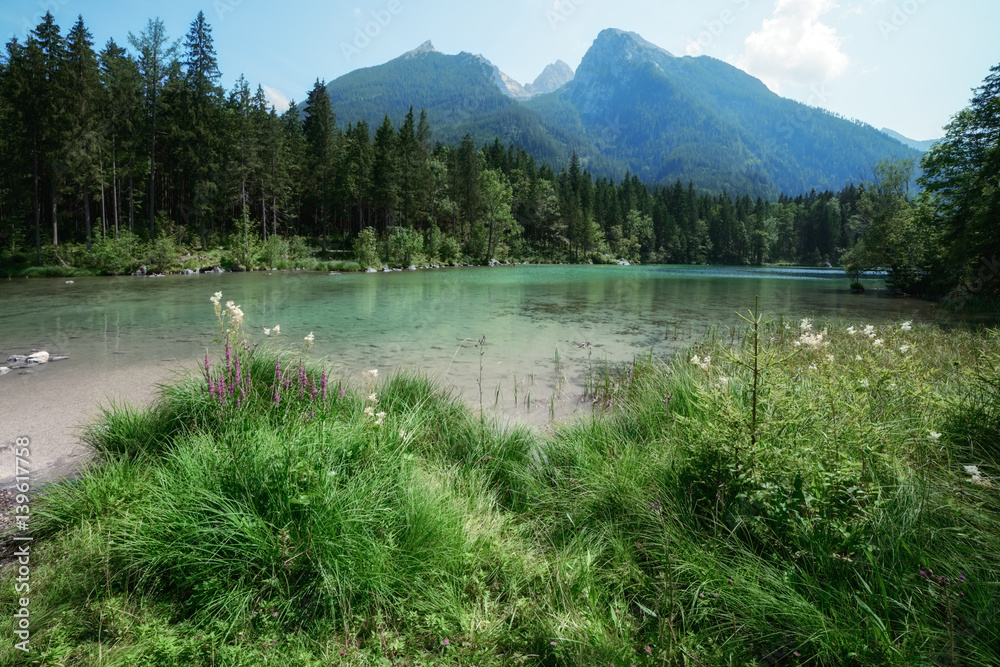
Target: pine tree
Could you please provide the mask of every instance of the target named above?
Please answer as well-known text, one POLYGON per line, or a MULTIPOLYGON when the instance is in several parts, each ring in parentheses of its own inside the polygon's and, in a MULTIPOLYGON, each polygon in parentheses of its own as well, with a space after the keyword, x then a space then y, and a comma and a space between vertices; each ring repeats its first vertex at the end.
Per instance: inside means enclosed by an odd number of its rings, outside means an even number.
POLYGON ((155 239, 156 181, 156 153, 157 115, 159 108, 159 96, 174 65, 178 43, 169 44, 162 19, 150 19, 142 32, 137 36, 130 32, 128 38, 131 45, 138 51, 137 62, 144 87, 147 117, 149 125, 149 144, 150 164, 149 189, 147 200, 150 240, 155 239))
POLYGON ((306 117, 303 126, 307 150, 306 158, 312 178, 310 188, 317 226, 321 228, 323 253, 327 252, 327 238, 328 216, 331 206, 332 175, 336 158, 335 117, 332 105, 323 81, 317 80, 306 101, 306 117))

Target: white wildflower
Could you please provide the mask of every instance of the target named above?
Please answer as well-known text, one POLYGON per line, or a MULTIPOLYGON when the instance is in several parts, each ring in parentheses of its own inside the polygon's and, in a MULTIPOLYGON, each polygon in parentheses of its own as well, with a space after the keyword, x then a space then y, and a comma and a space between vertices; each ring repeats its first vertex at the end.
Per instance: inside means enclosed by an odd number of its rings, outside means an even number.
POLYGON ((962 466, 965 472, 970 475, 979 475, 980 472, 977 466, 971 465, 973 466, 962 466))
POLYGON ((860 380, 860 385, 865 388, 868 388, 870 384, 869 380, 866 378, 864 378, 860 380))
POLYGON ((863 331, 864 334, 870 338, 874 338, 876 334, 875 331, 875 327, 872 325, 866 325, 863 331))
POLYGON ((277 324, 273 327, 273 331, 275 335, 278 335, 280 332, 280 325, 277 325, 277 324))
POLYGON ((905 354, 911 349, 911 345, 902 345, 899 349, 899 350, 901 354, 905 354))
POLYGON ((795 343, 795 347, 806 346, 813 349, 817 349, 827 344, 824 341, 825 330, 816 334, 804 329, 799 339, 795 343))
POLYGON ((221 290, 214 294, 210 299, 211 303, 216 306, 219 306, 221 300, 222 294, 221 290))
POLYGON ((883 340, 881 339, 875 339, 871 344, 875 347, 879 347, 883 344, 883 340))
POLYGON ((855 361, 863 361, 863 359, 861 355, 856 355, 855 357, 855 361))
POLYGON ((912 330, 912 321, 906 321, 902 323, 900 328, 904 332, 908 332, 912 330))
POLYGON ((385 412, 380 412, 376 414, 375 425, 380 426, 385 418, 386 414, 385 412))
POLYGON ((853 336, 857 334, 857 329, 852 325, 847 328, 847 333, 853 336))
POLYGON ((271 329, 266 327, 263 329, 265 337, 266 336, 270 336, 271 332, 271 329))
POLYGON ((303 339, 308 343, 313 343, 315 339, 314 334, 315 333, 311 332, 303 339))
POLYGON ((811 364, 809 367, 810 370, 817 371, 818 369, 817 365, 814 363, 815 364, 811 364))
POLYGON ((706 371, 710 370, 711 364, 711 356, 707 356, 703 359, 696 354, 691 358, 691 363, 692 363, 698 366, 703 370, 706 371))
POLYGON ((936 443, 939 441, 942 434, 938 432, 931 430, 929 433, 929 438, 931 442, 936 443))
POLYGON ((811 332, 812 330, 812 323, 811 319, 807 318, 803 318, 800 322, 799 326, 801 331, 804 333, 811 332))
POLYGON ((369 401, 373 404, 377 404, 378 402, 377 393, 373 393, 368 396, 368 401, 369 401))
POLYGON ((725 376, 720 376, 718 380, 718 384, 721 388, 725 389, 728 388, 729 378, 725 376))
POLYGON ((830 354, 829 353, 826 357, 826 359, 829 363, 833 363, 835 360, 835 359, 834 355, 830 354))
POLYGON ((377 378, 378 374, 378 369, 371 369, 362 373, 363 377, 366 381, 373 381, 377 378))
POLYGON ((364 413, 369 417, 374 418, 374 407, 372 406, 368 406, 364 408, 364 413))

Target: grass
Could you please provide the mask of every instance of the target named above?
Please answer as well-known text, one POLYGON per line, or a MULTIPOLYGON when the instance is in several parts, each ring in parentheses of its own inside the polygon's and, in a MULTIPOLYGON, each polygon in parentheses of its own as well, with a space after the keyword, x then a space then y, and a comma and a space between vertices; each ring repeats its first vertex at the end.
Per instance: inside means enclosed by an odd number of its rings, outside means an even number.
MULTIPOLYGON (((1000 496, 1000 333, 921 327, 777 321, 702 343, 667 363, 645 357, 626 367, 595 366, 591 387, 595 416, 544 435, 516 427, 502 428, 424 377, 400 374, 380 383, 331 377, 293 354, 236 346, 229 361, 211 361, 205 377, 171 385, 149 410, 109 409, 86 433, 101 462, 73 483, 48 487, 32 518, 31 661, 54 665, 467 665, 994 665, 1000 663, 1000 496)), ((17 610, 12 581, 0 583, 4 623, 17 610)), ((8 642, 0 644, 0 664, 25 664, 25 657, 8 642)))

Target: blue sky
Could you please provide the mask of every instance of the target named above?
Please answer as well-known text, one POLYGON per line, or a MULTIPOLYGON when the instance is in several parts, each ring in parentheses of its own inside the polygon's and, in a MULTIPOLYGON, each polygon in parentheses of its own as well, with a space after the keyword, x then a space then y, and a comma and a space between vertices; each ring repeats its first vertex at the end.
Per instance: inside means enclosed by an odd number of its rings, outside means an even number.
POLYGON ((259 83, 281 110, 288 99, 301 100, 317 78, 331 80, 356 68, 380 64, 429 40, 443 53, 479 52, 519 82, 530 82, 549 63, 561 58, 575 69, 600 30, 611 27, 634 31, 676 55, 706 55, 725 60, 756 76, 779 94, 920 139, 938 138, 950 117, 968 103, 972 90, 1000 60, 1000 1, 987 0, 710 0, 698 3, 675 0, 477 0, 461 2, 422 0, 310 0, 275 3, 258 0, 174 0, 169 3, 135 0, 124 2, 89 0, 5 0, 0 11, 0 33, 5 41, 35 26, 46 10, 52 11, 65 34, 81 13, 99 48, 111 37, 126 46, 128 32, 140 33, 149 18, 161 17, 171 38, 182 38, 200 9, 212 26, 224 84, 228 88, 242 72, 254 87, 259 83))

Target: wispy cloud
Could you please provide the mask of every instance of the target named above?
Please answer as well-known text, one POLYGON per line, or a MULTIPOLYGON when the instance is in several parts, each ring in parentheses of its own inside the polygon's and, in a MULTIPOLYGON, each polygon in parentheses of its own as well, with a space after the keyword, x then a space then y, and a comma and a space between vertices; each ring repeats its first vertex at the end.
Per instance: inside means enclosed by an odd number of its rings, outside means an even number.
POLYGON ((821 17, 837 7, 833 0, 776 0, 772 17, 764 20, 760 29, 746 37, 744 54, 736 61, 737 66, 757 77, 777 93, 783 84, 812 86, 826 82, 844 73, 850 64, 850 58, 841 50, 841 39, 834 28, 822 22, 821 17))

